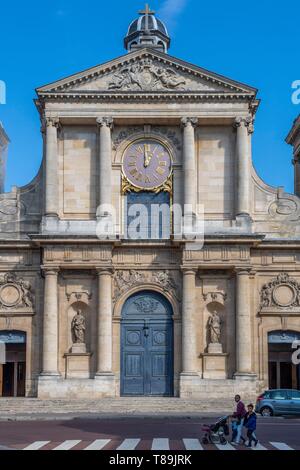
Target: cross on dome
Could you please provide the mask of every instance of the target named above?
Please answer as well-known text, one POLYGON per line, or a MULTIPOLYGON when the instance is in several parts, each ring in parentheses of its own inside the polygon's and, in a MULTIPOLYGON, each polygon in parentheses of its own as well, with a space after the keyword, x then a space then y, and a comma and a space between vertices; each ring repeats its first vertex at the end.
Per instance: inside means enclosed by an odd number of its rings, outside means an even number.
POLYGON ((139 11, 139 18, 135 19, 130 25, 126 36, 124 40, 125 48, 130 52, 140 48, 154 48, 163 52, 167 53, 170 45, 170 38, 165 24, 155 16, 155 11, 152 11, 147 3, 144 10, 139 11))

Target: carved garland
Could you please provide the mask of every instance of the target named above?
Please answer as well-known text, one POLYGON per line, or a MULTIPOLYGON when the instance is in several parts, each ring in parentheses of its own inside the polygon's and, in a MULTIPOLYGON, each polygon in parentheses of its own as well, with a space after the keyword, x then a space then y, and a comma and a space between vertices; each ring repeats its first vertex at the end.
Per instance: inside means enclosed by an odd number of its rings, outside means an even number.
POLYGON ((132 288, 136 286, 141 286, 146 284, 150 284, 157 285, 162 288, 165 292, 172 293, 177 300, 180 300, 179 295, 179 289, 171 274, 167 271, 154 272, 150 278, 144 273, 139 272, 134 270, 128 271, 116 271, 114 278, 114 302, 125 292, 132 288))
POLYGON ((163 191, 172 194, 173 190, 173 174, 171 174, 167 180, 161 185, 151 190, 147 190, 144 188, 138 188, 135 186, 122 174, 122 194, 125 195, 129 192, 135 192, 137 193, 145 191, 151 192, 157 194, 163 191))
MULTIPOLYGON (((169 139, 178 151, 182 151, 182 144, 175 131, 165 126, 151 126, 150 134, 157 134, 169 139)), ((133 135, 138 134, 144 132, 144 128, 140 126, 141 127, 129 127, 124 130, 120 131, 113 139, 113 149, 116 150, 121 143, 128 138, 133 135)))

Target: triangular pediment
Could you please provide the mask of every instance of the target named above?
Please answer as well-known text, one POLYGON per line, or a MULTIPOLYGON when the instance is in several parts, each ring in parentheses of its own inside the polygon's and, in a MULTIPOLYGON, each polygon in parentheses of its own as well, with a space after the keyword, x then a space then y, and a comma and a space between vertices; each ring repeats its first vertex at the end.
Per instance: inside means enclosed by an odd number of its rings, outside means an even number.
POLYGON ((126 55, 107 63, 95 67, 37 89, 38 95, 74 95, 108 94, 153 93, 186 93, 215 95, 227 94, 256 96, 256 89, 208 71, 162 53, 148 49, 144 49, 126 55))

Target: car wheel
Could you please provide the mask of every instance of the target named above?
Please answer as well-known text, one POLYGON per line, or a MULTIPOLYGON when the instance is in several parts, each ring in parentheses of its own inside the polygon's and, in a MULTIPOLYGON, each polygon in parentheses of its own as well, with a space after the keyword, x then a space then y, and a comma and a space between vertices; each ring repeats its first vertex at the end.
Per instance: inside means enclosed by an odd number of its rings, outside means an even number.
POLYGON ((269 407, 263 407, 261 410, 261 415, 265 417, 268 417, 273 416, 273 410, 269 407))

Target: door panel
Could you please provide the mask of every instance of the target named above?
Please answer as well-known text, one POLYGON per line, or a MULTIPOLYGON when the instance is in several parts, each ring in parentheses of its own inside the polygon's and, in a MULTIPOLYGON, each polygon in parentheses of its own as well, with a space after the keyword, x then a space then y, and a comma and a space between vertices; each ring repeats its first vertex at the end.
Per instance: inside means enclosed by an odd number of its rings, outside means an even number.
POLYGON ((17 368, 17 396, 20 397, 24 397, 25 395, 25 387, 26 367, 26 363, 24 362, 19 362, 16 364, 17 368))
POLYGON ((148 355, 150 362, 149 366, 150 372, 149 395, 169 396, 172 395, 173 369, 172 371, 173 359, 173 352, 172 345, 173 341, 172 326, 172 322, 167 322, 160 325, 151 325, 150 330, 150 340, 148 344, 149 351, 148 355))
POLYGON ((123 325, 122 330, 122 374, 121 372, 122 380, 122 393, 126 395, 144 395, 144 356, 145 352, 144 343, 144 336, 143 325, 123 325))

